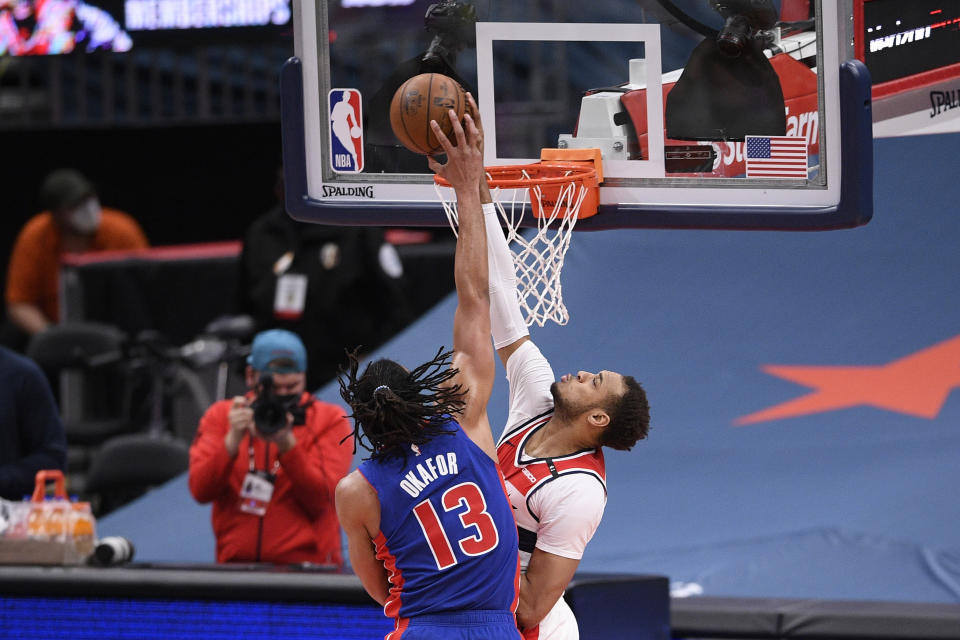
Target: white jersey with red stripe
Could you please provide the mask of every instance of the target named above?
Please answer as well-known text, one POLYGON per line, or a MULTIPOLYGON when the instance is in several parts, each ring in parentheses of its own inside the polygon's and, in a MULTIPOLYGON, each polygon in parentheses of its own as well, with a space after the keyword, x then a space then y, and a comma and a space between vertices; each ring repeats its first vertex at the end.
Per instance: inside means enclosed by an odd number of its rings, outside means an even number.
MULTIPOLYGON (((532 435, 549 423, 553 415, 553 399, 549 389, 555 378, 549 364, 534 343, 526 342, 511 355, 506 366, 510 389, 510 418, 498 444, 498 462, 518 526, 521 566, 525 571, 534 548, 563 557, 579 560, 600 522, 606 502, 606 484, 604 458, 601 449, 588 449, 553 458, 534 457, 526 454, 526 446, 532 435)), ((578 638, 577 622, 562 597, 536 629, 525 630, 524 637, 529 639, 572 640, 578 638)))
POLYGON ((548 423, 554 414, 551 410, 520 425, 502 436, 498 446, 498 463, 505 482, 518 527, 521 562, 521 567, 525 570, 535 547, 567 558, 580 559, 599 522, 606 501, 606 483, 603 450, 592 448, 553 458, 531 457, 525 453, 525 446, 531 436, 548 423), (540 536, 542 526, 549 527, 542 541, 540 536))

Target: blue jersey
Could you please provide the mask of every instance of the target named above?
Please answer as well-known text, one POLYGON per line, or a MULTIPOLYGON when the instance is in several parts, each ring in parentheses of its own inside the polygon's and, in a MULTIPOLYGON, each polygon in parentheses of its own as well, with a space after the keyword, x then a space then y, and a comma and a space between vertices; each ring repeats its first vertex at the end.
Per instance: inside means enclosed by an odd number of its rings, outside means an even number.
POLYGON ((515 611, 518 594, 519 573, 517 529, 498 468, 494 461, 464 433, 457 422, 451 420, 445 425, 453 433, 438 435, 428 443, 412 448, 406 459, 368 460, 360 464, 359 470, 376 491, 381 507, 380 532, 374 541, 377 555, 388 571, 391 587, 384 611, 388 617, 403 618, 438 612, 473 610, 515 611))

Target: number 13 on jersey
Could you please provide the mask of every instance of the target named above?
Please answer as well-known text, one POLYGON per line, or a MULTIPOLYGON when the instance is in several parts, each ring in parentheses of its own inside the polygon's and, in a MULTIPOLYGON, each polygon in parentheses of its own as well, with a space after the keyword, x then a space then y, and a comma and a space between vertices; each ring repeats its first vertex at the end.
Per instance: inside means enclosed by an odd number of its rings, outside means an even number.
MULTIPOLYGON (((478 556, 488 553, 498 546, 499 535, 492 518, 488 512, 485 498, 477 485, 471 482, 465 482, 452 487, 444 492, 441 499, 442 508, 446 513, 461 509, 459 519, 464 531, 470 534, 456 540, 459 548, 467 556, 478 556)), ((449 537, 442 524, 433 504, 427 499, 417 504, 412 510, 424 534, 439 570, 443 570, 456 565, 458 561, 451 545, 449 537)))

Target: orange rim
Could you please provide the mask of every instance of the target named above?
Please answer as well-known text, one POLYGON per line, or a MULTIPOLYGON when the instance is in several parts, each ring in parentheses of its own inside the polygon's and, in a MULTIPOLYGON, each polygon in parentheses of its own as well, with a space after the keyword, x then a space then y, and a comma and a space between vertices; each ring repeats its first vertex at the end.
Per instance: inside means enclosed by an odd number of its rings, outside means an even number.
MULTIPOLYGON (((540 185, 557 185, 569 183, 581 183, 592 178, 596 179, 596 170, 592 167, 568 164, 534 163, 522 165, 506 165, 485 167, 489 187, 514 188, 528 188, 540 185)), ((452 186, 446 179, 439 175, 434 175, 434 181, 441 186, 448 187, 452 186)))

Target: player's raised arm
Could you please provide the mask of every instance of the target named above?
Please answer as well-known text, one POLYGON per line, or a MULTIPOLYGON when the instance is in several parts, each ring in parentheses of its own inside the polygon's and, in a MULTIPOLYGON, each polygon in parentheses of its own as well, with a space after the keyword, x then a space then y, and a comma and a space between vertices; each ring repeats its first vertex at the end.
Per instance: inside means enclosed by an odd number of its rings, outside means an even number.
MULTIPOLYGON (((512 256, 485 175, 479 180, 479 191, 486 233, 488 261, 488 287, 490 302, 490 324, 494 345, 505 368, 510 385, 509 404, 510 416, 507 424, 513 424, 543 412, 553 404, 549 389, 556 378, 549 364, 533 343, 528 345, 522 354, 508 365, 508 360, 526 343, 531 342, 517 294, 517 276, 512 256)), ((482 132, 479 110, 472 96, 468 95, 469 111, 482 132)))
POLYGON ((488 289, 487 245, 479 192, 477 186, 484 175, 481 131, 468 113, 464 117, 464 127, 460 123, 454 111, 448 112, 452 123, 456 146, 447 138, 436 121, 431 121, 431 127, 447 156, 447 163, 442 165, 431 156, 428 161, 430 168, 447 180, 456 191, 459 223, 459 231, 455 256, 455 280, 458 302, 454 318, 453 341, 454 351, 453 366, 460 370, 460 375, 452 381, 462 385, 466 391, 464 411, 460 423, 465 432, 496 461, 496 452, 487 417, 486 408, 494 381, 495 369, 490 337, 490 305, 488 289))
MULTIPOLYGON (((491 330, 495 347, 504 365, 512 354, 525 342, 530 340, 529 335, 516 294, 517 282, 513 260, 484 174, 479 181, 479 192, 486 231, 488 258, 488 285, 490 301, 491 330)), ((469 110, 478 126, 482 127, 478 108, 472 96, 468 95, 469 110)))

